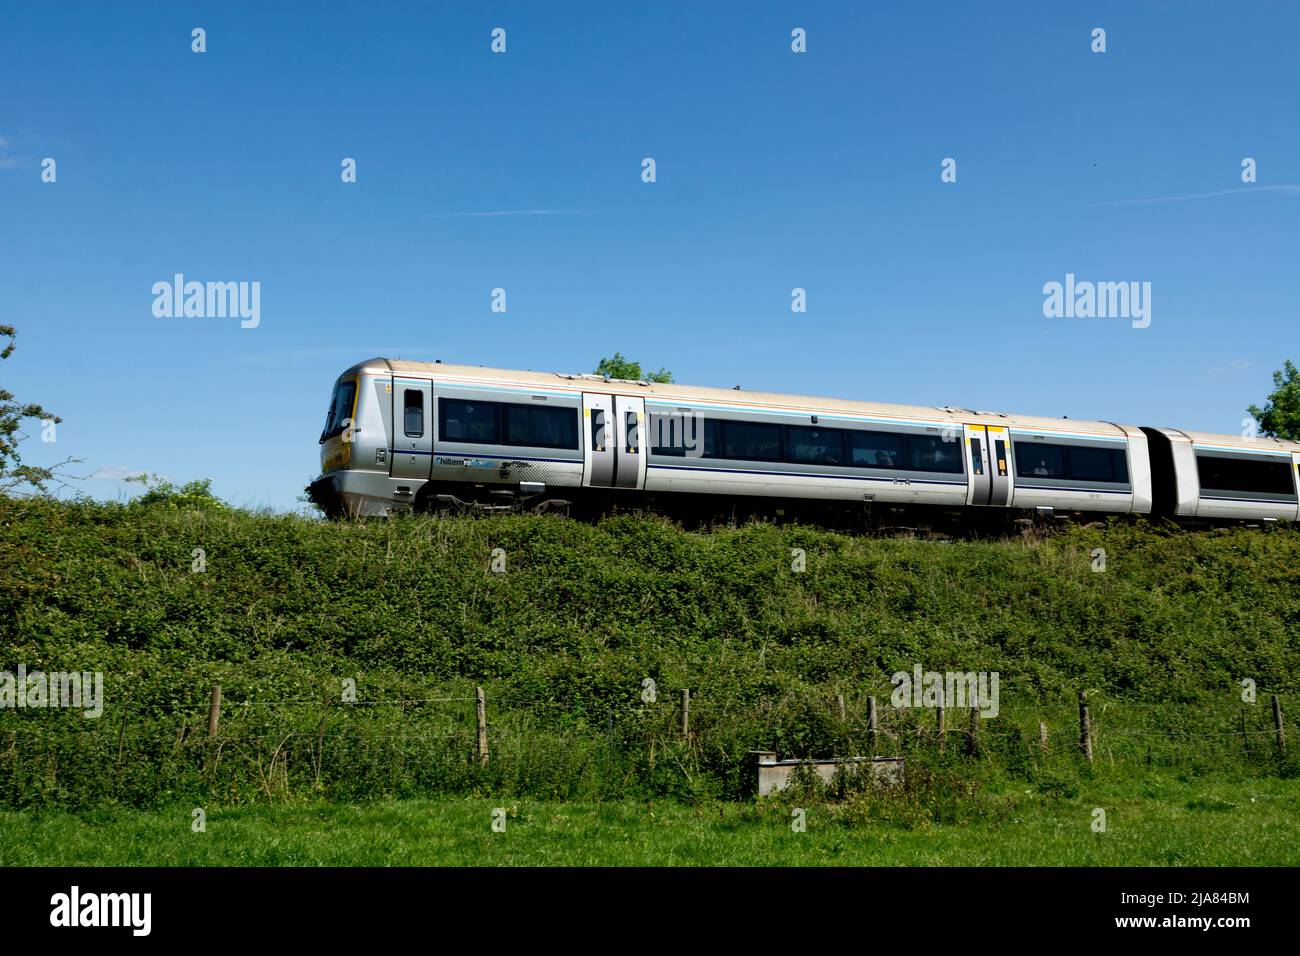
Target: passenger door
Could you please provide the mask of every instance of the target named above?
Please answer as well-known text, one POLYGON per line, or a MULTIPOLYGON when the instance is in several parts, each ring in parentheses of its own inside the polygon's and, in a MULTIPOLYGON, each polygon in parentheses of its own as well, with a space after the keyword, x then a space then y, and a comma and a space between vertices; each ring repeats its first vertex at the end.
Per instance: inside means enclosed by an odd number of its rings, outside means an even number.
POLYGON ((646 467, 644 399, 583 392, 583 449, 584 461, 583 486, 595 487, 643 488, 646 467))
POLYGON ((987 462, 991 487, 990 497, 988 503, 993 506, 1006 507, 1011 503, 1012 488, 1010 435, 1008 429, 1000 426, 987 426, 985 430, 989 454, 987 462))
POLYGON ((614 400, 617 436, 618 440, 616 452, 614 487, 637 489, 643 487, 646 468, 644 440, 644 433, 649 431, 645 426, 644 399, 615 395, 614 400))
POLYGON ((613 396, 583 392, 583 428, 582 441, 584 466, 582 485, 592 487, 612 487, 614 482, 616 437, 614 422, 614 403, 613 396))
POLYGON ((392 436, 390 477, 421 480, 429 478, 431 472, 433 423, 432 382, 425 380, 395 378, 393 382, 392 436))
POLYGON ((993 491, 987 430, 984 425, 965 425, 966 465, 968 473, 968 494, 967 505, 989 505, 993 491))

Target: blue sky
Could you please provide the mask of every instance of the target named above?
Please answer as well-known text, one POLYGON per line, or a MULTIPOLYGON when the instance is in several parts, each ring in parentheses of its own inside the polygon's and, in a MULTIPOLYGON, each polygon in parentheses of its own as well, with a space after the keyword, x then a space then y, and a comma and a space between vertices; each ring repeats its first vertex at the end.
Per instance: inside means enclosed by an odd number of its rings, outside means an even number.
MULTIPOLYGON (((30 463, 76 455, 85 473, 158 472, 178 481, 207 476, 230 502, 290 509, 319 464, 317 438, 334 376, 372 354, 506 367, 586 372, 615 349, 688 383, 1239 432, 1246 404, 1263 399, 1283 358, 1300 358, 1300 3, 933 4, 875 3, 468 3, 248 4, 226 3, 10 4, 0 39, 0 322, 19 327, 18 351, 0 367, 6 388, 63 416, 56 446, 27 442, 30 463), (178 272, 197 280, 261 282, 261 323, 253 330, 232 319, 154 317, 152 286, 178 272), (1123 319, 1043 317, 1043 285, 1069 273, 1082 280, 1151 282, 1151 326, 1139 330, 1123 319), (357 159, 358 182, 340 182, 342 158, 357 159), (807 289, 807 313, 790 312, 792 288, 807 289), (808 53, 790 51, 792 28, 806 28, 808 53), (490 52, 492 28, 507 30, 507 53, 490 52), (191 52, 192 28, 207 29, 207 53, 191 52), (1241 182, 1242 158, 1257 160, 1258 182, 1241 182), (1107 52, 1090 52, 1092 28, 1106 29, 1107 52), (494 287, 507 290, 507 313, 489 310, 494 287), (957 182, 939 181, 944 157, 957 160, 957 182), (41 182, 42 158, 56 158, 57 182, 41 182), (657 183, 641 182, 642 158, 656 159, 657 183)), ((84 491, 114 498, 122 487, 109 477, 83 482, 84 491)))

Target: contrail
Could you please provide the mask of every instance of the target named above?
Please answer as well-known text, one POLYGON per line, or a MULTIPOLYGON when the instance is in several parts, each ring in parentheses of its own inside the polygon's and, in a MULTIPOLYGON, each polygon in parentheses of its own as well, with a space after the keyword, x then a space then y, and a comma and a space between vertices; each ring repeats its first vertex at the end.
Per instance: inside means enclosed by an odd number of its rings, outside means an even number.
POLYGON ((1178 202, 1214 198, 1235 194, 1269 192, 1279 192, 1291 196, 1300 195, 1300 186, 1287 184, 1281 185, 1270 185, 1224 190, 1214 192, 1167 197, 1141 198, 1109 201, 1087 204, 1092 207, 1103 206, 1113 206, 1178 202))

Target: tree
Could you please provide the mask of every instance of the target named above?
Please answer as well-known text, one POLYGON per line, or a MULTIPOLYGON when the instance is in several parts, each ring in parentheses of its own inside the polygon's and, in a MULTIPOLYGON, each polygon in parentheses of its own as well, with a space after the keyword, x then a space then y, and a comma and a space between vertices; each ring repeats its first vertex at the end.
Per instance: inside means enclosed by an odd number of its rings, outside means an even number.
POLYGON ((145 487, 145 492, 131 502, 132 506, 177 509, 194 509, 216 511, 230 510, 228 506, 211 492, 211 479, 197 479, 178 486, 161 476, 146 473, 123 478, 124 483, 136 483, 145 487))
POLYGON ((1268 402, 1262 409, 1252 404, 1248 410, 1258 423, 1262 434, 1271 437, 1300 442, 1300 372, 1292 361, 1286 359, 1283 369, 1273 373, 1274 390, 1268 398, 1268 402))
POLYGON ((612 358, 602 358, 594 372, 608 378, 637 381, 644 380, 656 383, 664 384, 673 382, 672 373, 661 367, 657 372, 643 374, 641 365, 622 356, 617 350, 612 358))
MULTIPOLYGON (((39 492, 46 492, 50 483, 63 484, 62 479, 69 476, 62 474, 62 468, 79 460, 70 458, 48 468, 23 464, 17 445, 28 436, 21 429, 24 420, 39 421, 45 429, 51 429, 62 420, 36 404, 18 402, 12 393, 0 386, 0 493, 8 493, 27 486, 39 492)), ((10 358, 15 348, 16 335, 14 326, 0 325, 0 336, 10 340, 0 351, 0 360, 10 358)))

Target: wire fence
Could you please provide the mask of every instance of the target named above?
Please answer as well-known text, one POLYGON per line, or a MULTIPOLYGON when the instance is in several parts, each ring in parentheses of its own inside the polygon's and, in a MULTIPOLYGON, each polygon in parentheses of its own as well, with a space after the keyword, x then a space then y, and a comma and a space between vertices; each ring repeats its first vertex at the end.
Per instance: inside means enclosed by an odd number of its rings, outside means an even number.
POLYGON ((366 699, 227 699, 218 685, 188 705, 164 707, 148 701, 118 701, 92 721, 73 709, 0 709, 0 804, 19 807, 47 804, 148 803, 179 794, 215 795, 224 800, 285 799, 314 794, 347 799, 495 789, 557 797, 714 793, 731 797, 745 794, 755 751, 774 751, 784 758, 879 756, 967 761, 974 776, 986 767, 1030 776, 1048 765, 1085 773, 1156 766, 1208 771, 1288 772, 1285 714, 1295 712, 1296 693, 1259 691, 1252 700, 1225 698, 1194 702, 1132 701, 1100 695, 1053 701, 1013 700, 998 706, 898 706, 882 693, 794 692, 753 697, 701 695, 686 688, 657 688, 617 700, 583 697, 559 699, 458 688, 445 693, 366 699))

